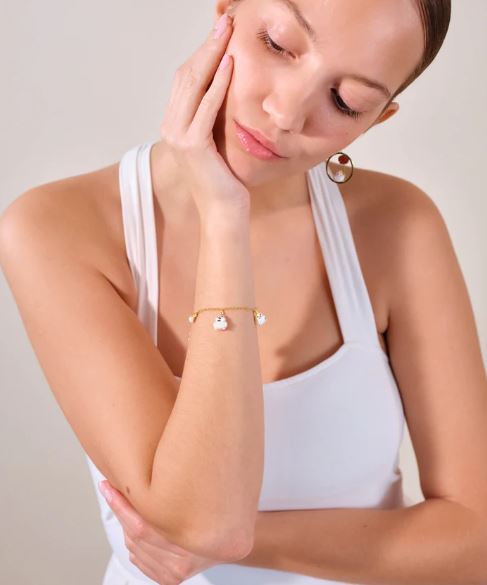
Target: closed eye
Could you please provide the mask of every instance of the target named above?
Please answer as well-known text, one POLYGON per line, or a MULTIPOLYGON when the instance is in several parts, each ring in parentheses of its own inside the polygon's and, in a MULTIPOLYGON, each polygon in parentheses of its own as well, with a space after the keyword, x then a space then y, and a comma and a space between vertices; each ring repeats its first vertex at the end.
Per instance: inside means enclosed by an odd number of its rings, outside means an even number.
MULTIPOLYGON (((291 55, 287 50, 281 47, 272 40, 267 31, 264 29, 257 34, 258 38, 262 40, 267 49, 273 53, 282 56, 286 54, 291 55)), ((336 108, 340 113, 347 115, 355 119, 359 117, 361 113, 350 108, 342 99, 335 88, 332 88, 331 91, 334 96, 333 101, 336 108)))
POLYGON ((335 88, 332 88, 331 91, 334 96, 335 96, 334 100, 338 110, 340 110, 344 113, 356 119, 360 116, 360 112, 355 111, 350 108, 343 100, 340 96, 335 88))

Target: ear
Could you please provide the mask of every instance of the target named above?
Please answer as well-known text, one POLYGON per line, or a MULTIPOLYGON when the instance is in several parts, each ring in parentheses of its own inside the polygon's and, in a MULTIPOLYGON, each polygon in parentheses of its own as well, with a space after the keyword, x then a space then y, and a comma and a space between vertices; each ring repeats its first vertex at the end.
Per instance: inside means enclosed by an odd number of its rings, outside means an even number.
POLYGON ((387 107, 379 116, 376 120, 370 127, 370 128, 375 125, 379 124, 385 121, 395 114, 399 109, 399 104, 396 102, 391 102, 387 107))

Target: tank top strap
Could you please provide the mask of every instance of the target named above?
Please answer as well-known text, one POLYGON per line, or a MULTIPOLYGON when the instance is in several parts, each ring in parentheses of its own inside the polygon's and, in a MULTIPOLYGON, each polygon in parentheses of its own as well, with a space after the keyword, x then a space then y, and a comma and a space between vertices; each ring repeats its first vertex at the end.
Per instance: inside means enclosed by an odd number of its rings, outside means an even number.
POLYGON ((122 210, 124 233, 127 257, 138 293, 137 300, 137 315, 149 333, 155 344, 157 344, 157 329, 159 290, 159 281, 153 193, 150 166, 150 153, 153 142, 147 142, 136 146, 127 151, 120 160, 119 169, 119 182, 122 210))
MULTIPOLYGON (((312 211, 344 342, 360 342, 380 348, 373 310, 358 258, 343 198, 337 184, 328 177, 324 164, 320 163, 307 172, 312 211)), ((155 141, 138 144, 124 154, 119 164, 119 180, 127 258, 138 291, 137 314, 156 344, 159 292, 159 281, 153 193, 150 164, 150 152, 155 141)))
POLYGON ((318 236, 322 250, 329 281, 344 342, 358 342, 380 348, 373 310, 360 265, 345 205, 338 185, 327 176, 325 163, 320 163, 308 170, 307 176, 312 210, 318 236))

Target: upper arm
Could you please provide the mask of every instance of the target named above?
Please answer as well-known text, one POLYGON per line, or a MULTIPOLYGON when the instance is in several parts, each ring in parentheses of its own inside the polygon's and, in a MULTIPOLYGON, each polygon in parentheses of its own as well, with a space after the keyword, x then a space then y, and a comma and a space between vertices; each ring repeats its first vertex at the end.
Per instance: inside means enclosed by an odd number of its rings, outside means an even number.
POLYGON ((408 425, 419 468, 421 487, 425 498, 445 498, 463 505, 479 513, 480 517, 487 518, 487 380, 474 315, 467 288, 445 223, 436 205, 424 192, 408 182, 408 193, 395 213, 391 230, 395 234, 391 243, 394 260, 391 276, 390 312, 387 339, 391 363, 400 388, 408 425))
POLYGON ((68 227, 56 217, 56 209, 42 193, 26 194, 3 214, 0 229, 0 263, 12 292, 28 336, 50 388, 83 448, 101 472, 133 505, 149 521, 157 525, 161 515, 152 514, 155 508, 154 495, 150 481, 155 452, 177 396, 177 383, 170 369, 137 317, 103 273, 82 252, 77 230, 87 228, 70 221, 68 227))

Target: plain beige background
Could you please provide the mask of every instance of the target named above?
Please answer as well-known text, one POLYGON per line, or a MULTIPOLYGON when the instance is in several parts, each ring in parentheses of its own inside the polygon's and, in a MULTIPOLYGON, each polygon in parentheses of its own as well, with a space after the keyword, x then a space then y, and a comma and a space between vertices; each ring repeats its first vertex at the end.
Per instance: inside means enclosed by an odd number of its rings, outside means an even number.
MULTIPOLYGON (((83 2, 3 0, 0 25, 1 99, 1 167, 0 212, 21 193, 34 185, 100 168, 119 160, 127 149, 144 141, 156 139, 175 69, 201 44, 214 18, 213 0, 144 1, 113 0, 83 2)), ((100 583, 110 552, 99 517, 93 486, 81 448, 51 393, 29 343, 12 296, 2 275, 0 282, 0 384, 2 392, 1 445, 1 482, 0 581, 12 585, 83 585, 100 583)), ((487 86, 485 73, 487 5, 486 0, 454 0, 451 28, 441 52, 427 71, 398 99, 402 110, 389 121, 375 128, 346 149, 356 165, 401 176, 417 184, 433 198, 446 220, 469 290, 485 357, 487 346, 487 298, 485 153, 487 86)), ((407 430, 400 455, 407 494, 417 501, 421 501, 415 457, 407 430)))

